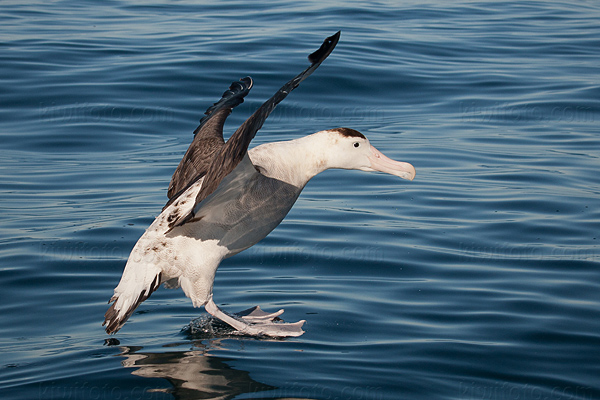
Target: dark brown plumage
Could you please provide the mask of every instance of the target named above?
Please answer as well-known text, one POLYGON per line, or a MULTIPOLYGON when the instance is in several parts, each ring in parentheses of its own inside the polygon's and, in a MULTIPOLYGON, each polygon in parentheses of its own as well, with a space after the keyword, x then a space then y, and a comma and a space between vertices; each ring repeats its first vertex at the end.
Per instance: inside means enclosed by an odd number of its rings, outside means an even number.
POLYGON ((194 138, 172 177, 168 191, 169 202, 165 206, 165 208, 192 184, 205 175, 216 155, 225 144, 223 137, 223 127, 226 119, 231 113, 233 108, 242 103, 244 98, 251 88, 253 83, 251 78, 247 77, 231 84, 227 91, 223 93, 222 98, 207 110, 199 125, 194 132, 194 138))
POLYGON ((356 137, 364 139, 366 139, 366 137, 361 133, 360 132, 350 128, 340 127, 342 128, 337 128, 336 131, 343 136, 348 137, 356 137))
POLYGON ((195 137, 186 154, 181 161, 172 178, 168 193, 169 197, 166 207, 175 201, 177 197, 191 185, 203 177, 204 181, 201 188, 196 197, 194 209, 188 213, 173 219, 169 224, 170 229, 194 220, 196 209, 199 203, 215 191, 219 184, 242 160, 246 154, 250 143, 269 115, 280 102, 318 67, 333 50, 339 40, 340 31, 330 37, 326 38, 320 48, 308 57, 311 65, 283 86, 269 99, 258 108, 235 132, 225 144, 223 140, 223 127, 225 120, 235 106, 241 104, 251 88, 253 83, 251 78, 247 77, 233 83, 220 100, 207 110, 206 115, 200 122, 200 126, 195 130, 195 137), (203 146, 210 146, 209 150, 203 146))

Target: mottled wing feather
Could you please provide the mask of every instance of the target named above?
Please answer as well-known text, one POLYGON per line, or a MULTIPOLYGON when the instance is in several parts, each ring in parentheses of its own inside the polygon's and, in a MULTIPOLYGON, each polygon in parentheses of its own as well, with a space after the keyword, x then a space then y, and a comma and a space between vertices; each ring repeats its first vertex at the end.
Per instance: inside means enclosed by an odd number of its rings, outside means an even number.
POLYGON ((216 190, 220 183, 240 162, 247 152, 250 143, 269 115, 277 105, 321 64, 334 49, 339 40, 340 32, 325 39, 320 48, 308 57, 311 65, 283 86, 268 100, 259 107, 236 131, 216 155, 209 167, 203 184, 196 198, 194 209, 189 214, 181 216, 170 224, 171 228, 182 225, 193 220, 200 203, 208 196, 216 190))
POLYGON ((242 103, 252 87, 253 83, 251 77, 245 77, 231 84, 228 90, 224 92, 220 100, 210 107, 205 113, 194 133, 194 138, 172 177, 168 191, 169 201, 165 208, 192 184, 205 175, 215 155, 224 145, 223 134, 223 126, 226 119, 230 114, 233 108, 242 103))

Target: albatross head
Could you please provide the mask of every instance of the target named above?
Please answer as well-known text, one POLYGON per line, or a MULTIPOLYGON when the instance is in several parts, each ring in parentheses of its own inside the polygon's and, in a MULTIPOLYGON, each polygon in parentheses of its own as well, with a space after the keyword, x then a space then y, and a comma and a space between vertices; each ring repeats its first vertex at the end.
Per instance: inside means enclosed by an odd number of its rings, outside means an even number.
POLYGON ((328 149, 328 168, 353 169, 365 171, 376 171, 383 172, 394 175, 407 180, 413 180, 416 173, 415 168, 409 163, 396 161, 389 158, 382 153, 369 143, 368 139, 362 134, 355 130, 347 128, 339 128, 320 132, 320 134, 326 135, 329 143, 331 143, 332 148, 328 149))

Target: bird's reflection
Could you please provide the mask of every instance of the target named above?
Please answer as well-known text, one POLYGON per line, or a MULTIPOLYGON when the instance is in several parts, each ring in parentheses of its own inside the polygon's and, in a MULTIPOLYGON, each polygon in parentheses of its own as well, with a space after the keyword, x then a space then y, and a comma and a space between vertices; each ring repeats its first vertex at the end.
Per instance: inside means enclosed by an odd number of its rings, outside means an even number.
MULTIPOLYGON (((143 377, 167 379, 172 384, 172 389, 154 389, 160 391, 171 393, 176 399, 232 399, 242 394, 270 391, 277 388, 255 381, 251 378, 249 372, 235 369, 229 366, 226 359, 208 354, 208 350, 206 346, 200 343, 194 343, 194 349, 187 351, 175 351, 156 353, 143 352, 141 347, 121 347, 121 355, 126 358, 122 363, 125 368, 135 368, 132 374, 143 377)), ((213 349, 221 344, 212 342, 209 348, 213 349)))

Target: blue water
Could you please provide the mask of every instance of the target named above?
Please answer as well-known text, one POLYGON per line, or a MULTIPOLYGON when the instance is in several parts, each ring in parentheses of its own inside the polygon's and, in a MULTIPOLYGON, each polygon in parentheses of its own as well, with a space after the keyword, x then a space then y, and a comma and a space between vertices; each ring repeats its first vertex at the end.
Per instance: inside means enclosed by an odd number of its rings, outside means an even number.
POLYGON ((0 3, 0 398, 4 399, 282 399, 600 399, 600 5, 596 1, 456 2, 193 2, 69 1, 0 3), (312 180, 285 221, 260 244, 222 263, 215 281, 215 300, 231 312, 259 304, 269 311, 284 307, 286 321, 307 320, 303 337, 285 340, 260 340, 235 336, 213 323, 179 291, 158 290, 110 342, 100 323, 131 248, 165 203, 169 179, 190 142, 199 117, 235 79, 251 74, 256 85, 226 123, 229 133, 280 86, 307 65, 306 56, 337 30, 342 30, 341 42, 326 62, 276 109, 252 144, 295 138, 323 129, 345 126, 361 131, 387 156, 414 164, 418 177, 410 183, 388 175, 349 171, 328 171, 312 180))

